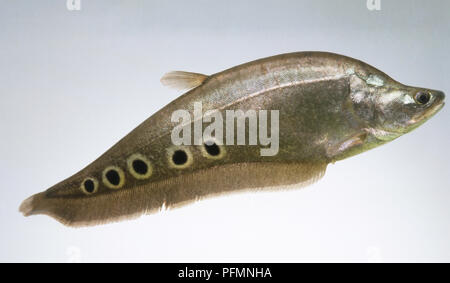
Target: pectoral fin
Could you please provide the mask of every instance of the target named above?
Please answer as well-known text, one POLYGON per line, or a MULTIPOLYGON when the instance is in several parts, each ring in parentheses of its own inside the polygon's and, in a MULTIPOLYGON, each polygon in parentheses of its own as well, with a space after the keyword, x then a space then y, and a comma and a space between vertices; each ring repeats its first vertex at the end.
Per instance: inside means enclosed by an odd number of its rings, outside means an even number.
POLYGON ((365 131, 349 137, 335 144, 331 144, 327 149, 327 154, 330 159, 334 162, 351 156, 356 154, 360 152, 362 148, 367 137, 367 133, 365 131))

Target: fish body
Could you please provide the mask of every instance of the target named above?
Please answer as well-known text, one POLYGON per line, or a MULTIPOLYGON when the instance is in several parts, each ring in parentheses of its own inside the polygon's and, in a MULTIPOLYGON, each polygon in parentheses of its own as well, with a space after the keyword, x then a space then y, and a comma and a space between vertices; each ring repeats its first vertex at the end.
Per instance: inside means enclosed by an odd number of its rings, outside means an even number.
MULTIPOLYGON (((67 225, 74 226, 94 225, 137 216, 157 210, 182 205, 209 196, 240 190, 271 189, 289 186, 296 187, 314 182, 324 175, 327 165, 388 142, 417 127, 443 107, 444 95, 441 91, 402 85, 377 69, 361 61, 337 54, 322 52, 297 52, 270 57, 243 64, 210 76, 194 73, 178 72, 170 73, 161 79, 164 84, 193 88, 146 120, 96 160, 78 173, 46 190, 25 200, 19 209, 26 215, 47 214, 67 225), (262 156, 260 147, 252 145, 229 145, 223 140, 211 140, 213 147, 208 147, 204 140, 193 145, 174 145, 173 138, 174 123, 172 114, 179 109, 195 110, 197 102, 203 106, 199 117, 204 118, 208 111, 226 117, 227 111, 276 110, 279 116, 277 148, 275 154, 262 156)), ((191 129, 196 127, 194 120, 186 124, 191 129)), ((250 137, 250 131, 248 126, 245 130, 245 136, 250 137)), ((268 123, 269 132, 275 126, 268 123)))

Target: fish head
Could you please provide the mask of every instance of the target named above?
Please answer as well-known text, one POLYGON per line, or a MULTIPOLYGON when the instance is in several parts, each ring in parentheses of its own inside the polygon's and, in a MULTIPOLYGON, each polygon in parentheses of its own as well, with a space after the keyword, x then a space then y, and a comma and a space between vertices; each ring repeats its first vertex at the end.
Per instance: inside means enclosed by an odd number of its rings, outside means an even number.
POLYGON ((366 104, 362 112, 368 122, 368 130, 377 140, 385 142, 390 141, 398 137, 411 131, 424 123, 435 114, 441 110, 444 105, 445 95, 443 91, 404 85, 390 78, 382 73, 379 73, 373 77, 369 76, 365 81, 365 99, 361 103, 366 104))
POLYGON ((373 122, 371 131, 377 139, 384 141, 389 141, 413 130, 421 125, 443 108, 445 96, 444 92, 437 90, 408 86, 393 81, 392 84, 388 84, 384 87, 375 90, 372 96, 373 114, 373 122))

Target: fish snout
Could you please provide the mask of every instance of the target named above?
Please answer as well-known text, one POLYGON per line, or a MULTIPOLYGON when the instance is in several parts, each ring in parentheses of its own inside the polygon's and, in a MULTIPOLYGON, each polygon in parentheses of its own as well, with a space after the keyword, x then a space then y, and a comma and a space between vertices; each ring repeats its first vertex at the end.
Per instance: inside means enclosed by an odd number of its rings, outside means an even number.
POLYGON ((445 95, 443 91, 435 90, 433 90, 429 92, 432 96, 433 97, 430 101, 429 106, 426 108, 424 113, 422 114, 424 118, 428 119, 429 118, 441 110, 445 104, 444 102, 445 98, 445 95))
POLYGON ((435 101, 437 105, 445 104, 444 103, 445 97, 445 93, 442 91, 436 91, 434 95, 435 95, 435 101))

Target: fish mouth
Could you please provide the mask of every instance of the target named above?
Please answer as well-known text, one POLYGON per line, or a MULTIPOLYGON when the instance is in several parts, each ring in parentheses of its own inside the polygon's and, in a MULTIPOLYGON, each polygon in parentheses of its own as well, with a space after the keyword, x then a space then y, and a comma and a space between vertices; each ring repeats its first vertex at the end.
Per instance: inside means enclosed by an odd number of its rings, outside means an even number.
POLYGON ((444 107, 445 103, 443 100, 440 100, 435 106, 430 108, 428 112, 427 110, 426 113, 424 115, 424 119, 428 119, 432 116, 436 114, 438 112, 444 107))
POLYGON ((432 108, 434 108, 434 111, 432 112, 436 113, 443 108, 445 104, 444 99, 445 101, 445 96, 444 92, 440 91, 436 91, 435 96, 436 94, 436 105, 432 108))
POLYGON ((437 91, 435 91, 432 92, 433 96, 435 97, 434 100, 428 109, 426 109, 422 116, 422 119, 425 120, 429 119, 432 116, 438 112, 443 108, 445 104, 444 99, 445 101, 445 96, 444 92, 435 90, 437 91))
POLYGON ((427 111, 420 116, 409 121, 410 129, 409 127, 408 131, 415 129, 423 124, 427 121, 444 107, 445 103, 442 99, 441 101, 440 101, 436 104, 428 109, 428 111, 427 111))
POLYGON ((439 111, 444 107, 445 103, 444 101, 440 102, 435 108, 434 114, 435 113, 437 113, 439 111))

